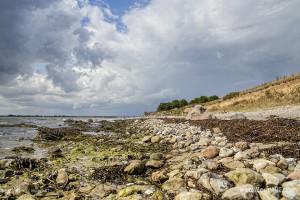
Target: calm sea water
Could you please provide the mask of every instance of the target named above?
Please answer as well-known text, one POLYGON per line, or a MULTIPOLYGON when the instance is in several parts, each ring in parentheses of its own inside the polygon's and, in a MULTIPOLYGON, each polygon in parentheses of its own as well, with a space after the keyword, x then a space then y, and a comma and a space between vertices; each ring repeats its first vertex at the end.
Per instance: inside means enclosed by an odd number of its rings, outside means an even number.
MULTIPOLYGON (((37 132, 37 128, 30 128, 8 127, 0 127, 0 159, 9 156, 13 156, 17 154, 12 151, 13 148, 20 146, 31 146, 35 148, 35 152, 31 156, 38 158, 42 157, 46 154, 46 150, 41 148, 35 144, 32 140, 35 136, 37 132)), ((104 119, 109 120, 114 120, 118 118, 105 118, 101 117, 97 118, 85 117, 67 118, 59 117, 0 117, 0 125, 6 124, 5 125, 25 123, 40 126, 44 126, 52 128, 61 127, 66 126, 64 122, 66 119, 70 119, 86 121, 89 119, 93 119, 95 121, 99 121, 104 119)))

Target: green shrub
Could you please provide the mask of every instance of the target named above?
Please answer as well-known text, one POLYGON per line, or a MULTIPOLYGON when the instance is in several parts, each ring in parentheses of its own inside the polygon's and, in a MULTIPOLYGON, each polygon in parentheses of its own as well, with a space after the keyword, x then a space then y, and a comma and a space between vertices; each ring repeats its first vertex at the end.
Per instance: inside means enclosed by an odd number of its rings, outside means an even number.
POLYGON ((182 100, 173 100, 172 102, 160 103, 157 109, 157 111, 165 111, 170 110, 176 108, 180 108, 185 106, 189 104, 188 103, 185 99, 180 99, 182 100))
POLYGON ((208 99, 208 101, 212 101, 220 99, 219 98, 219 97, 215 95, 211 96, 209 96, 208 99))
POLYGON ((190 104, 199 104, 208 102, 213 101, 219 99, 219 97, 215 95, 211 96, 207 96, 209 97, 205 96, 201 96, 194 99, 190 101, 190 104))

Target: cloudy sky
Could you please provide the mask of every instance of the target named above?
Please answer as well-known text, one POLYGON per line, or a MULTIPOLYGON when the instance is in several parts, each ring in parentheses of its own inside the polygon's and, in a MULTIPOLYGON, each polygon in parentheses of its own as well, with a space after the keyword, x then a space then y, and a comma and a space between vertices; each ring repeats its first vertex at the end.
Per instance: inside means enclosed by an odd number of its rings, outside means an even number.
POLYGON ((221 96, 231 91, 243 89, 285 75, 300 71, 300 0, 294 0, 182 0, 1 0, 0 13, 0 114, 46 114, 91 115, 134 115, 153 110, 159 102, 179 98, 190 99, 197 96, 217 94, 221 96))

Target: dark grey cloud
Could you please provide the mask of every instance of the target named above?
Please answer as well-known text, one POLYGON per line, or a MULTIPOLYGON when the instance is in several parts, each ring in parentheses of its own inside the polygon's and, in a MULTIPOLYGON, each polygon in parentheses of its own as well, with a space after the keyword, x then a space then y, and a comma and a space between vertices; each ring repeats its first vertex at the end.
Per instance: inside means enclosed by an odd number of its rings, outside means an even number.
POLYGON ((0 47, 1 51, 0 56, 0 83, 3 84, 13 78, 19 74, 30 73, 32 70, 32 62, 34 61, 32 51, 26 46, 30 36, 24 33, 28 20, 31 16, 33 11, 37 9, 45 9, 57 0, 52 1, 44 0, 34 1, 36 0, 20 0, 18 1, 4 0, 1 1, 0 14, 0 23, 1 27, 0 36, 0 47))

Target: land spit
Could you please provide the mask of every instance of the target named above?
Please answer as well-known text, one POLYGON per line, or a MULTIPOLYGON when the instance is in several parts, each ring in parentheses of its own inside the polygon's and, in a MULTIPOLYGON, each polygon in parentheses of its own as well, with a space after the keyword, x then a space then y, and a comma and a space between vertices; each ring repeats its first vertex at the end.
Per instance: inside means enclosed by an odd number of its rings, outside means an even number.
POLYGON ((48 149, 48 155, 41 159, 36 159, 29 156, 24 157, 22 153, 26 150, 26 156, 35 150, 29 147, 15 148, 19 155, 0 160, 0 199, 69 199, 122 199, 126 200, 144 199, 155 200, 164 199, 187 200, 210 199, 300 199, 300 122, 296 120, 284 119, 279 118, 262 121, 255 121, 246 119, 232 120, 215 120, 188 121, 181 119, 140 119, 109 121, 91 121, 86 122, 69 120, 65 122, 68 127, 56 128, 39 127, 35 142, 39 147, 48 149))

